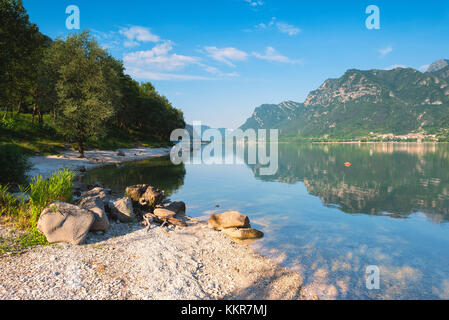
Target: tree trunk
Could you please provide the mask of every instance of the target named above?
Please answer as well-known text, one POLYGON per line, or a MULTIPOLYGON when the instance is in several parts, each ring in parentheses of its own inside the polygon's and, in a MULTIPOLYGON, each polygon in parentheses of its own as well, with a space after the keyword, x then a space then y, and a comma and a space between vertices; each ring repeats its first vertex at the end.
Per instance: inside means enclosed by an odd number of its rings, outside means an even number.
POLYGON ((43 121, 43 116, 41 112, 40 107, 38 107, 37 110, 39 122, 41 125, 43 121))
POLYGON ((35 120, 36 106, 34 103, 33 107, 32 118, 32 122, 34 125, 35 120))
POLYGON ((78 158, 85 158, 84 151, 83 139, 81 138, 79 138, 78 141, 78 158))

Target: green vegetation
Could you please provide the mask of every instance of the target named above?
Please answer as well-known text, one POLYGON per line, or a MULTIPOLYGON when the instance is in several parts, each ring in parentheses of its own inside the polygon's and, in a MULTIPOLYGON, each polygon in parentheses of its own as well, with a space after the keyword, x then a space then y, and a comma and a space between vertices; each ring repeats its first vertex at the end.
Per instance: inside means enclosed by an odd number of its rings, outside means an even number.
POLYGON ((0 146, 0 184, 13 183, 20 184, 25 182, 26 178, 25 173, 31 167, 28 163, 27 159, 21 147, 13 144, 5 144, 0 146))
POLYGON ((11 144, 19 146, 24 154, 41 153, 56 153, 68 143, 76 144, 81 158, 86 147, 109 148, 113 149, 141 145, 154 147, 169 144, 169 136, 173 129, 185 127, 182 111, 174 108, 166 98, 160 95, 150 83, 138 83, 124 73, 123 63, 113 57, 105 50, 100 47, 88 31, 71 35, 64 39, 53 40, 39 32, 38 26, 31 23, 20 0, 0 0, 0 15, 2 23, 0 27, 0 145, 11 144))
POLYGON ((74 172, 66 170, 57 170, 49 179, 45 180, 41 177, 35 177, 26 187, 20 187, 20 191, 21 196, 17 197, 11 193, 9 185, 0 185, 0 221, 5 224, 11 225, 19 231, 20 236, 14 238, 4 239, 0 239, 0 251, 15 250, 30 246, 42 244, 47 244, 45 236, 39 233, 37 229, 37 222, 42 211, 52 202, 57 201, 72 202, 74 172), (28 199, 25 195, 29 195, 28 199))

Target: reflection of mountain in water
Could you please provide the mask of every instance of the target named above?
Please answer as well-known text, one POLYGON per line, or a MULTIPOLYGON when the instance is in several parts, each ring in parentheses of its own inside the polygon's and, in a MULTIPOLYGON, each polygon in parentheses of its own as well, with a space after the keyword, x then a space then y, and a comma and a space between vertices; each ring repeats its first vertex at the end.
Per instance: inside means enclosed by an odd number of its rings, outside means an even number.
MULTIPOLYGON (((306 185, 309 193, 318 197, 328 206, 335 206, 347 213, 362 213, 378 215, 390 214, 395 217, 400 217, 418 211, 423 212, 435 221, 449 220, 449 146, 444 144, 363 144, 359 145, 349 144, 305 144, 299 145, 279 144, 279 170, 275 176, 255 176, 259 179, 269 181, 279 181, 285 183, 294 183, 301 181, 306 185), (343 165, 348 161, 353 165, 348 168, 343 165)), ((251 164, 252 169, 256 173, 256 167, 251 164)))
POLYGON ((83 178, 83 182, 92 184, 100 180, 104 185, 118 192, 123 192, 127 186, 139 184, 149 184, 165 191, 168 196, 172 194, 184 184, 184 179, 186 172, 185 168, 183 164, 176 166, 172 164, 169 157, 162 157, 136 162, 132 162, 126 163, 117 168, 115 165, 111 166, 100 167, 86 173, 83 178))

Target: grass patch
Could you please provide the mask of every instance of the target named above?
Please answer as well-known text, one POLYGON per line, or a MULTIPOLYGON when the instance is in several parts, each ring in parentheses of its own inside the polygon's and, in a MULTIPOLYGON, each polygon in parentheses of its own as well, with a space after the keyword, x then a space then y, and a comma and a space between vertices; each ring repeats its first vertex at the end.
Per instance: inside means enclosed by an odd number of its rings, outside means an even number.
POLYGON ((18 230, 19 235, 15 237, 4 238, 0 239, 0 253, 7 251, 16 251, 30 246, 43 245, 48 244, 46 238, 37 229, 37 222, 42 211, 50 204, 55 201, 71 202, 73 191, 73 179, 75 175, 72 171, 66 170, 59 170, 51 175, 49 179, 45 180, 40 176, 33 178, 29 185, 20 188, 21 192, 21 197, 16 197, 9 192, 9 185, 0 186, 0 221, 4 224, 11 225, 18 230), (27 199, 26 195, 30 196, 27 199))

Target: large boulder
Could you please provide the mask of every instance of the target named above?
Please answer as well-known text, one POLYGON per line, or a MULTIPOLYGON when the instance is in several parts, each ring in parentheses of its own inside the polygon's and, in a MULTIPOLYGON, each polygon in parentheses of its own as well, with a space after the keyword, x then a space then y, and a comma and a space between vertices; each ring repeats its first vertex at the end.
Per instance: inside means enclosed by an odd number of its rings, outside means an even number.
POLYGON ((221 232, 226 235, 234 239, 240 240, 257 239, 261 238, 265 235, 260 231, 255 229, 249 228, 226 228, 228 229, 223 229, 221 232))
POLYGON ((112 202, 109 204, 111 215, 117 219, 121 222, 125 222, 123 223, 134 221, 136 218, 134 213, 133 204, 130 198, 126 197, 112 202))
POLYGON ((248 216, 242 214, 236 211, 230 211, 218 214, 214 214, 209 218, 208 223, 209 227, 213 228, 216 230, 220 230, 228 228, 245 228, 250 227, 250 221, 248 216))
POLYGON ((76 245, 83 243, 89 231, 96 220, 95 215, 92 211, 86 210, 71 204, 60 202, 55 202, 46 207, 41 214, 37 224, 38 230, 44 234, 50 243, 57 243, 64 242, 76 245))
POLYGON ((84 198, 80 201, 79 206, 83 209, 90 210, 95 214, 96 220, 91 227, 91 231, 107 231, 110 225, 109 220, 105 211, 105 207, 102 199, 98 196, 94 197, 90 197, 84 198))

